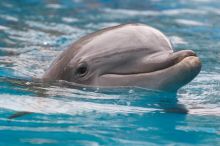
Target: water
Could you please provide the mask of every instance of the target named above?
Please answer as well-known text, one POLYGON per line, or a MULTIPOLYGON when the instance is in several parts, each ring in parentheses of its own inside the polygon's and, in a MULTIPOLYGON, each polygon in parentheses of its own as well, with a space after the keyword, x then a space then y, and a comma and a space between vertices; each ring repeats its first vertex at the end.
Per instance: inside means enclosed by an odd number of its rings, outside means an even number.
POLYGON ((36 145, 151 145, 220 145, 220 44, 220 0, 181 0, 177 1, 169 0, 143 0, 139 2, 130 0, 65 0, 49 1, 37 0, 13 0, 9 1, 0 1, 0 118, 0 146, 36 145), (63 49, 81 36, 102 28, 128 22, 139 22, 153 26, 164 32, 171 40, 176 50, 191 49, 195 51, 201 59, 203 63, 202 71, 192 82, 182 88, 175 94, 161 92, 135 88, 99 89, 85 88, 67 84, 64 85, 60 83, 46 84, 31 80, 32 77, 40 77, 48 67, 55 56, 59 54, 63 49), (30 112, 20 117, 9 119, 15 112, 30 112), (187 108, 188 114, 183 113, 187 108))

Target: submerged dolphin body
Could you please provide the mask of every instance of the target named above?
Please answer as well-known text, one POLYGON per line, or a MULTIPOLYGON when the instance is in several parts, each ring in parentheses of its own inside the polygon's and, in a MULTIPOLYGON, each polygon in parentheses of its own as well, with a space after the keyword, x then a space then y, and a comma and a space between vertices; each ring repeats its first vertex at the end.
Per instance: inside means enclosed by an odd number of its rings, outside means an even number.
POLYGON ((176 91, 181 87, 189 82, 200 72, 201 64, 199 59, 193 51, 189 50, 185 50, 174 52, 171 43, 165 35, 159 31, 146 25, 140 24, 127 24, 111 27, 90 34, 80 39, 74 43, 68 48, 61 53, 42 77, 43 81, 62 80, 90 86, 101 87, 129 86, 133 86, 166 91, 176 91))

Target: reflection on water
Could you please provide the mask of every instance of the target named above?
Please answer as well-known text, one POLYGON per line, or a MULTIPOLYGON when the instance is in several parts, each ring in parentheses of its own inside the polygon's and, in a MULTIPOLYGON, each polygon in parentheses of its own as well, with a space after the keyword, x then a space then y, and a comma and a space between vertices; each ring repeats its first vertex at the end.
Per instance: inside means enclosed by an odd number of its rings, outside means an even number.
POLYGON ((17 1, 0 1, 0 8, 0 108, 0 145, 28 145, 32 144, 45 145, 155 145, 163 145, 173 143, 177 145, 192 145, 196 144, 213 145, 219 145, 220 137, 220 61, 219 41, 220 33, 220 2, 216 0, 197 0, 181 1, 144 0, 140 2, 129 0, 94 0, 90 1, 84 0, 59 0, 53 1, 29 0, 17 1), (130 22, 136 22, 148 24, 161 30, 169 37, 177 50, 186 49, 192 49, 198 54, 204 64, 199 76, 175 94, 161 92, 137 88, 102 89, 81 87, 72 84, 60 82, 45 84, 30 78, 40 78, 52 61, 62 50, 80 37, 86 34, 102 28, 130 22), (7 119, 16 113, 17 118, 7 119))

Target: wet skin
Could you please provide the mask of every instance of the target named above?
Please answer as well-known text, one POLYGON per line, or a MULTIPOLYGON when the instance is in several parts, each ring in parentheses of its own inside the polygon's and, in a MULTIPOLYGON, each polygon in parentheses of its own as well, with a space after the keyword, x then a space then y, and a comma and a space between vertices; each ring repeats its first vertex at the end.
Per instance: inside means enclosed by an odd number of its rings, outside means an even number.
POLYGON ((76 83, 90 86, 101 87, 129 86, 133 86, 166 91, 177 91, 179 88, 188 83, 200 72, 201 66, 201 62, 194 52, 190 50, 185 50, 174 52, 172 45, 166 36, 159 31, 153 28, 143 24, 127 24, 108 28, 90 34, 80 39, 71 45, 58 56, 42 77, 43 81, 63 80, 76 83))

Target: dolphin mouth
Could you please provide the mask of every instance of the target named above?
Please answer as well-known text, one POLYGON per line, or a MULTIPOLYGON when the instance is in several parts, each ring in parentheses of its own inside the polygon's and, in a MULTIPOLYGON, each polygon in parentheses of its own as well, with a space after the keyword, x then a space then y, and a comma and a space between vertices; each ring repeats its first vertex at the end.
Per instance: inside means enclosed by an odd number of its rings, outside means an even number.
POLYGON ((174 63, 169 64, 171 65, 166 67, 166 68, 161 69, 161 70, 170 68, 177 65, 178 64, 185 63, 191 61, 191 62, 194 61, 195 63, 196 64, 191 64, 191 66, 189 67, 194 68, 197 63, 200 67, 200 61, 196 54, 196 53, 191 50, 182 50, 184 51, 175 52, 171 58, 172 61, 170 61, 174 63))
POLYGON ((174 66, 179 63, 183 62, 184 59, 188 58, 190 58, 186 60, 188 61, 192 59, 197 59, 198 61, 195 62, 200 62, 197 57, 196 53, 191 50, 184 50, 176 52, 175 52, 169 55, 168 56, 164 61, 158 64, 155 64, 158 66, 154 68, 154 69, 146 71, 142 71, 128 72, 120 73, 122 72, 111 72, 103 74, 104 75, 131 75, 146 74, 155 73, 153 72, 161 71, 165 69, 167 69, 174 66))
POLYGON ((152 71, 148 72, 122 73, 124 74, 116 73, 109 73, 101 75, 99 79, 99 84, 110 87, 113 86, 132 86, 155 89, 166 91, 176 92, 179 88, 188 83, 200 72, 201 68, 201 63, 199 59, 195 53, 193 51, 189 50, 184 50, 186 51, 181 51, 173 53, 169 56, 168 61, 165 65, 152 71))

